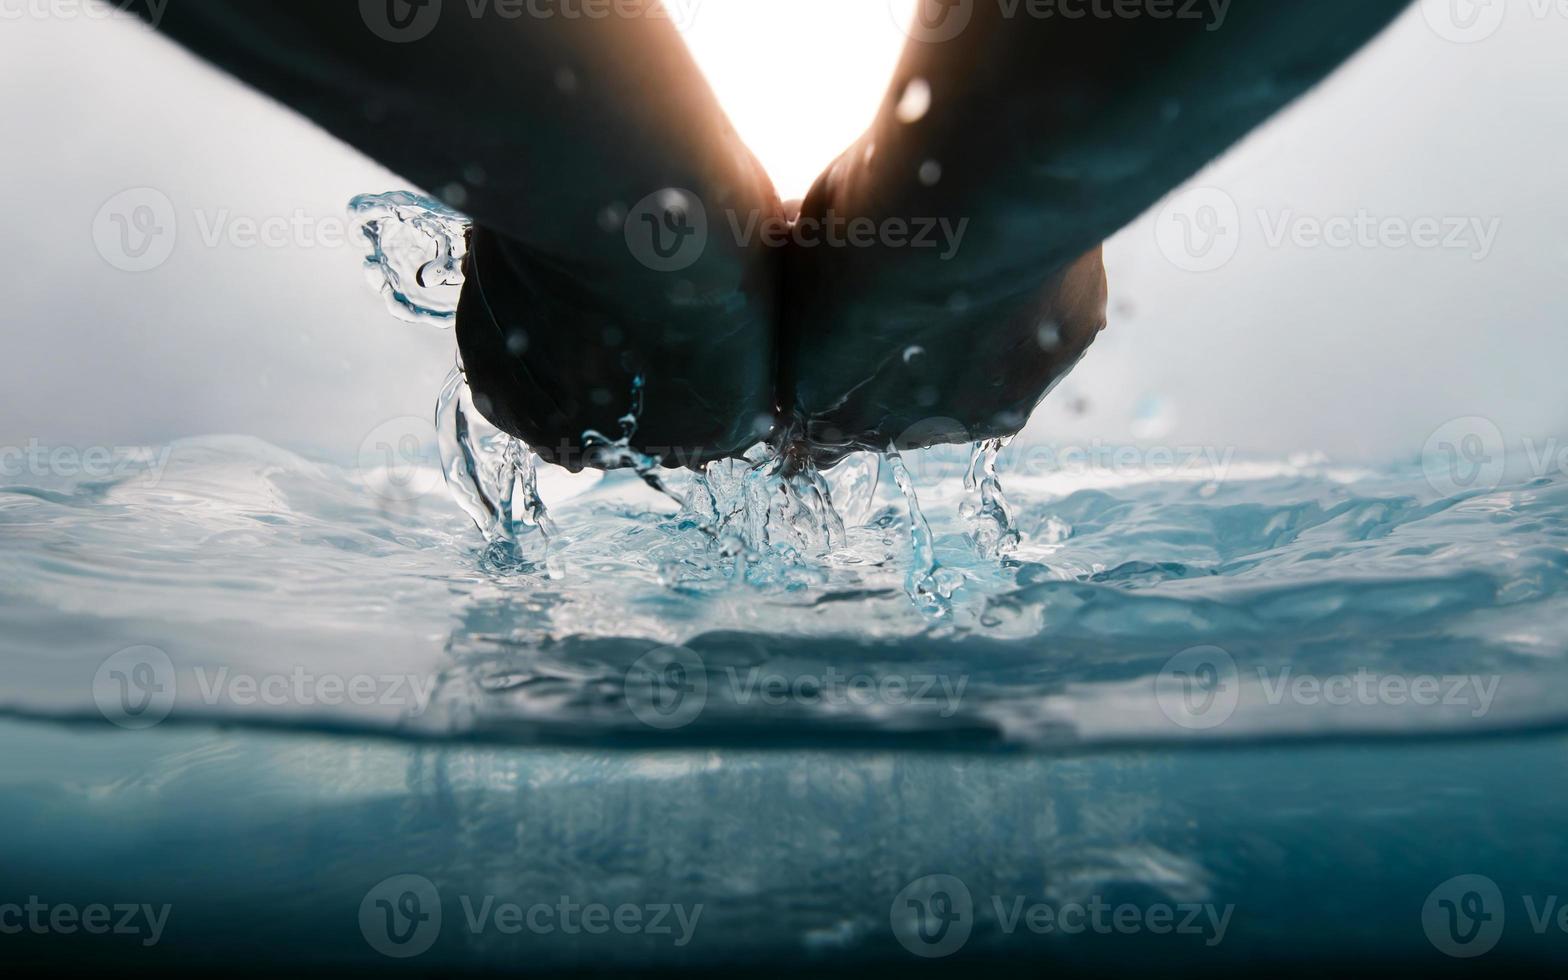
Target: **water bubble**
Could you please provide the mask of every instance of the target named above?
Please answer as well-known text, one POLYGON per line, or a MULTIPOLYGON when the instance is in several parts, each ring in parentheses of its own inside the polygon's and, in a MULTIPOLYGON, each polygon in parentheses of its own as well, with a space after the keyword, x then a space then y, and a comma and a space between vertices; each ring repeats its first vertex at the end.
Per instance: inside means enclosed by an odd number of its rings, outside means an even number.
POLYGON ((935 186, 942 179, 943 169, 940 163, 934 160, 927 160, 921 164, 918 173, 918 177, 921 184, 927 187, 935 186))
POLYGON ((902 122, 909 124, 917 122, 925 116, 930 108, 932 100, 932 92, 929 84, 924 78, 914 77, 907 82, 896 108, 896 116, 902 122))
POLYGON ((906 365, 912 364, 918 359, 926 355, 926 350, 922 346, 916 345, 912 345, 904 350, 902 357, 906 365))

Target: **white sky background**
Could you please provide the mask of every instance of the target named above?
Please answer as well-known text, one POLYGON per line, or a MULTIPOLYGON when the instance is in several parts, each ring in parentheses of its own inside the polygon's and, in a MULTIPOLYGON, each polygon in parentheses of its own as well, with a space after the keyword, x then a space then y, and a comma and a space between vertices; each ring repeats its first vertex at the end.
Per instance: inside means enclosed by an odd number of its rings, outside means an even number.
MULTIPOLYGON (((1077 373, 1035 417, 1031 437, 1076 443, 1132 441, 1140 403, 1162 404, 1165 444, 1203 443, 1277 454, 1313 449, 1344 457, 1413 455, 1441 423, 1457 415, 1490 415, 1512 439, 1568 432, 1568 297, 1568 180, 1567 18, 1511 0, 1508 20, 1492 39, 1464 46, 1438 38, 1415 8, 1384 39, 1314 97, 1269 126, 1198 179, 1228 188, 1250 223, 1237 257, 1220 271, 1198 274, 1177 270, 1156 247, 1153 216, 1145 216, 1110 242, 1113 324, 1077 373), (1365 209, 1376 215, 1497 217, 1499 240, 1484 262, 1454 251, 1268 248, 1250 214, 1256 209, 1328 217, 1365 209), (1066 411, 1080 397, 1087 413, 1066 411)), ((391 320, 362 281, 357 248, 205 246, 195 215, 340 217, 351 195, 402 186, 398 179, 139 27, 74 17, 0 17, 0 201, 8 234, 0 237, 0 447, 43 443, 80 446, 156 443, 191 434, 239 433, 350 459, 367 433, 389 418, 428 414, 451 361, 451 336, 391 320), (115 271, 97 256, 90 233, 95 213, 114 194, 136 185, 164 189, 180 212, 180 242, 167 265, 139 276, 115 271)), ((739 125, 784 186, 798 190, 869 121, 898 48, 889 0, 704 0, 690 38, 739 125)))

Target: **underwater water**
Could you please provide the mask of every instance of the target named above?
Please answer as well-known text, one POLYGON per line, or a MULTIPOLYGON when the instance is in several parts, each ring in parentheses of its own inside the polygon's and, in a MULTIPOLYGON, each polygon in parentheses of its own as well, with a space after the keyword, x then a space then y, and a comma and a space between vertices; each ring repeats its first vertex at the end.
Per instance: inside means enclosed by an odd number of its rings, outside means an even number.
MULTIPOLYGON (((371 437, 355 460, 310 459, 247 437, 208 437, 113 456, 86 478, 36 477, 0 486, 0 731, 19 755, 0 777, 1 865, 25 893, 170 904, 167 937, 144 954, 264 962, 283 946, 351 966, 469 969, 716 968, 762 954, 827 970, 882 959, 913 966, 954 956, 1072 968, 1137 962, 1180 972, 1251 966, 1303 969, 1330 953, 1431 968, 1478 954, 1558 960, 1568 940, 1544 905, 1568 879, 1559 828, 1568 674, 1568 477, 1451 493, 1415 460, 1356 467, 1321 458, 1250 459, 1203 448, 1159 454, 1126 446, 1091 455, 995 444, 790 473, 767 449, 694 475, 630 467, 576 476, 541 465, 475 414, 457 370, 427 423, 371 437), (557 899, 705 915, 670 933, 647 928, 502 927, 475 905, 557 899), (1037 928, 1045 918, 1105 902, 1106 928, 1037 928)), ((370 257, 395 304, 427 323, 447 319, 461 244, 449 214, 412 238, 446 243, 415 266, 378 246, 370 257)), ((355 205, 400 233, 430 202, 376 198, 355 205)))

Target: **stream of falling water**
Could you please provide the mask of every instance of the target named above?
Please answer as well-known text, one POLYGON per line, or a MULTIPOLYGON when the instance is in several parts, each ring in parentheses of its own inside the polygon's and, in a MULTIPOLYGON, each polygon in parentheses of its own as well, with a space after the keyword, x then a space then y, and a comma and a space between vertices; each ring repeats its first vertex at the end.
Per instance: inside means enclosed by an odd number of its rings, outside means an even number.
MULTIPOLYGON (((810 460, 789 456, 771 444, 759 443, 743 459, 714 462, 688 478, 686 492, 676 489, 655 459, 632 448, 641 411, 642 382, 635 380, 618 438, 589 430, 581 437, 600 470, 628 469, 680 507, 680 518, 709 538, 718 561, 746 581, 766 581, 785 568, 820 562, 858 560, 848 550, 849 530, 870 520, 883 467, 878 455, 857 453, 825 474, 810 460)), ((443 472, 452 497, 483 534, 492 559, 540 566, 553 578, 562 577, 564 542, 539 490, 539 467, 547 465, 522 441, 494 427, 476 410, 460 358, 440 390, 435 417, 443 472)), ((355 197, 349 207, 371 249, 365 259, 367 277, 399 319, 446 328, 454 322, 462 285, 468 218, 436 201, 408 191, 355 197)), ((1004 562, 1021 540, 997 473, 996 462, 1006 440, 975 443, 964 481, 968 496, 961 508, 975 549, 984 557, 1004 562)), ((913 476, 899 451, 887 453, 892 477, 904 499, 911 551, 905 590, 918 608, 935 619, 950 614, 950 598, 964 576, 937 563, 932 532, 924 515, 913 476)))

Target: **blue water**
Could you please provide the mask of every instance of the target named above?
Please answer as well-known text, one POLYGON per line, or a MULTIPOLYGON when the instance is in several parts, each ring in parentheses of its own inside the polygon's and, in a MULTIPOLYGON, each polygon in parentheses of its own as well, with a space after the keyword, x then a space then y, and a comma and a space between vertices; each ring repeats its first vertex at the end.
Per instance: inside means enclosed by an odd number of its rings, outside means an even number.
MULTIPOLYGON (((1032 471, 1025 449, 999 468, 1023 540, 1006 559, 985 555, 962 479, 967 457, 910 458, 947 603, 938 614, 911 599, 909 509, 886 472, 833 556, 747 557, 632 474, 539 477, 559 532, 549 547, 529 533, 497 552, 446 495, 437 463, 395 471, 310 460, 247 438, 210 438, 142 454, 117 478, 0 489, 0 654, 8 761, 0 778, 0 864, 17 895, 169 905, 165 935, 151 948, 72 938, 72 954, 193 968, 297 954, 364 969, 720 968, 758 958, 822 970, 927 964, 899 941, 902 892, 935 874, 956 877, 970 894, 969 938, 939 965, 974 960, 997 970, 1305 968, 1325 960, 1444 967, 1422 910, 1444 881, 1476 873, 1495 883, 1511 918, 1489 960, 1558 960, 1568 936, 1531 929, 1529 911, 1568 878, 1560 836, 1566 484, 1562 478, 1444 498, 1414 466, 1376 471, 1316 461, 1232 461, 1224 472, 1032 471), (526 907, 564 894, 590 903, 704 906, 685 946, 666 935, 512 934, 467 926, 466 910, 486 896, 526 907), (1035 933, 1007 923, 1016 901, 1068 908, 1099 900, 1132 908, 1233 909, 1225 934, 1035 933), (409 873, 432 884, 446 924, 418 957, 391 961, 370 942, 357 910, 386 880, 409 873)), ((28 937, 21 955, 58 953, 60 936, 28 937)))
MULTIPOLYGON (((1315 461, 1238 461, 1175 475, 1078 468, 1047 472, 1001 472, 1023 543, 1000 561, 977 547, 960 458, 920 457, 911 465, 947 600, 938 613, 911 599, 909 511, 886 471, 831 554, 758 553, 711 530, 632 474, 539 476, 558 534, 523 536, 498 554, 447 497, 438 471, 410 460, 401 474, 311 461, 250 439, 215 438, 176 443, 113 480, 0 489, 2 652, 11 678, 0 705, 12 717, 103 720, 103 700, 125 684, 101 669, 109 655, 134 647, 120 667, 148 660, 172 699, 155 707, 169 722, 217 722, 530 743, 746 746, 899 744, 910 748, 1083 749, 1107 744, 1448 736, 1551 727, 1564 720, 1568 481, 1559 477, 1462 497, 1440 497, 1416 467, 1376 472, 1315 461), (223 670, 253 677, 306 674, 263 699, 231 691, 223 670), (366 698, 311 697, 322 678, 384 678, 366 698), (660 708, 680 711, 679 725, 643 719, 660 708)), ((690 480, 670 473, 670 488, 695 496, 690 480)))

